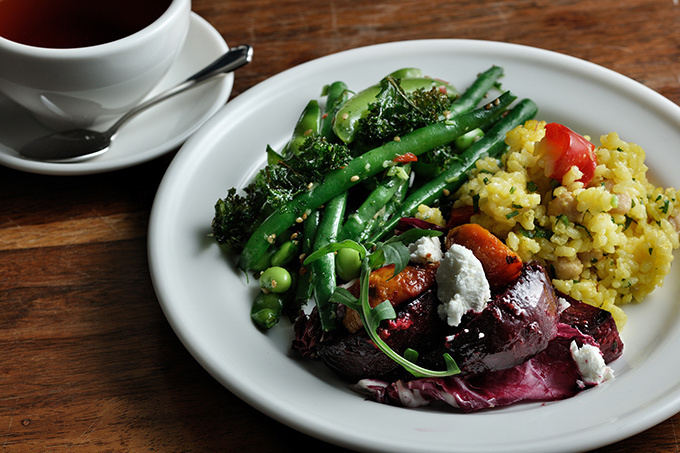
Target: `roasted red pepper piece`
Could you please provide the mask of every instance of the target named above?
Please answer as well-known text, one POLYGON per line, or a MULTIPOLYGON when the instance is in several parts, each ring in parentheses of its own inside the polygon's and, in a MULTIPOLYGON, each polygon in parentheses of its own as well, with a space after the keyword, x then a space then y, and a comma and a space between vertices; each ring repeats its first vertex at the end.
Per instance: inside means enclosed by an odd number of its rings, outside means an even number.
POLYGON ((400 155, 396 156, 393 160, 394 162, 403 163, 415 162, 419 159, 418 158, 414 153, 408 152, 407 153, 400 155))

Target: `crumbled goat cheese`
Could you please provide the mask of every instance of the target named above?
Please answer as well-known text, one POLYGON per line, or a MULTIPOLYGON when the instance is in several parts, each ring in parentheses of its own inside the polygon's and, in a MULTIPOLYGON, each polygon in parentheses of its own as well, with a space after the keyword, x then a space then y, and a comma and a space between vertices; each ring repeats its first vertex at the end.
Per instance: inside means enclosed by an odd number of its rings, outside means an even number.
POLYGON ((411 243, 408 247, 410 254, 410 261, 421 264, 437 263, 441 261, 443 254, 439 238, 426 236, 420 238, 415 242, 411 243))
POLYGON ((438 297, 442 303, 438 308, 439 314, 450 326, 457 326, 460 322, 463 315, 471 311, 477 313, 483 311, 491 297, 490 287, 486 277, 481 263, 470 250, 455 243, 444 255, 437 271, 436 278, 438 286, 438 297))
POLYGON ((570 348, 571 355, 578 368, 580 374, 584 385, 597 385, 609 380, 614 379, 614 374, 612 369, 606 365, 600 349, 594 345, 585 344, 579 348, 576 342, 572 341, 570 348))
POLYGON ((558 313, 560 314, 572 305, 564 298, 560 297, 557 299, 558 303, 558 313))

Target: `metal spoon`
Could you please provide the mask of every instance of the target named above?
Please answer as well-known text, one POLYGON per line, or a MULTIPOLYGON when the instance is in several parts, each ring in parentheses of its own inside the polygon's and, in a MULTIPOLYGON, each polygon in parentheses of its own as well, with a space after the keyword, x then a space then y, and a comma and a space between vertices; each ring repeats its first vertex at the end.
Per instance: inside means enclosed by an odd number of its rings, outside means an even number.
POLYGON ((127 121, 142 111, 170 97, 187 90, 218 75, 231 72, 243 66, 252 60, 253 50, 250 45, 241 45, 230 50, 206 67, 176 86, 144 102, 128 112, 112 125, 108 130, 101 132, 85 129, 74 129, 47 135, 30 142, 19 149, 19 153, 22 157, 33 160, 62 163, 83 161, 101 155, 107 151, 119 128, 127 121))

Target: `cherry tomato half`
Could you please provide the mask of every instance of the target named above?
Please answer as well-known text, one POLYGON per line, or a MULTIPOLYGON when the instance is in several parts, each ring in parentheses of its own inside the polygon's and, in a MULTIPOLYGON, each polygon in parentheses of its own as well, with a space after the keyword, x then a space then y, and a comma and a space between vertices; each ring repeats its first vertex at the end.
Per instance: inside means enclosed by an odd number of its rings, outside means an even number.
POLYGON ((537 152, 546 155, 546 165, 545 172, 548 177, 561 181, 563 176, 575 165, 584 175, 578 180, 587 186, 592 179, 597 165, 594 145, 583 137, 562 124, 556 123, 550 123, 545 126, 546 135, 537 145, 537 152))

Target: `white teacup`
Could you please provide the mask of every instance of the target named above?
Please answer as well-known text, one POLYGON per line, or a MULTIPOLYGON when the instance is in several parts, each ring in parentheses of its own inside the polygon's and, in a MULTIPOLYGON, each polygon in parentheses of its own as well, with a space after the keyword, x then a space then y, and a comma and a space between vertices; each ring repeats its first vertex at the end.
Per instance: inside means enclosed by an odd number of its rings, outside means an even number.
POLYGON ((51 12, 44 10, 40 0, 2 0, 0 4, 0 92, 27 109, 42 123, 54 129, 67 129, 77 127, 90 127, 109 122, 124 113, 144 98, 162 78, 174 61, 185 40, 190 22, 191 0, 100 0, 85 2, 62 1, 56 10, 51 12), (73 28, 90 21, 99 20, 88 30, 81 30, 81 36, 68 36, 62 31, 49 30, 49 23, 42 24, 7 17, 1 8, 13 2, 40 8, 31 12, 29 8, 21 13, 51 20, 53 24, 69 18, 59 17, 70 3, 79 5, 80 10, 65 12, 75 16, 73 28), (146 14, 146 22, 126 23, 125 15, 136 19, 146 14), (82 3, 91 4, 100 11, 82 10, 82 3), (119 23, 107 24, 111 16, 118 16, 119 23), (35 30, 46 30, 44 37, 35 30), (13 21, 22 23, 15 27, 13 21), (22 36, 23 29, 29 32, 22 36))

